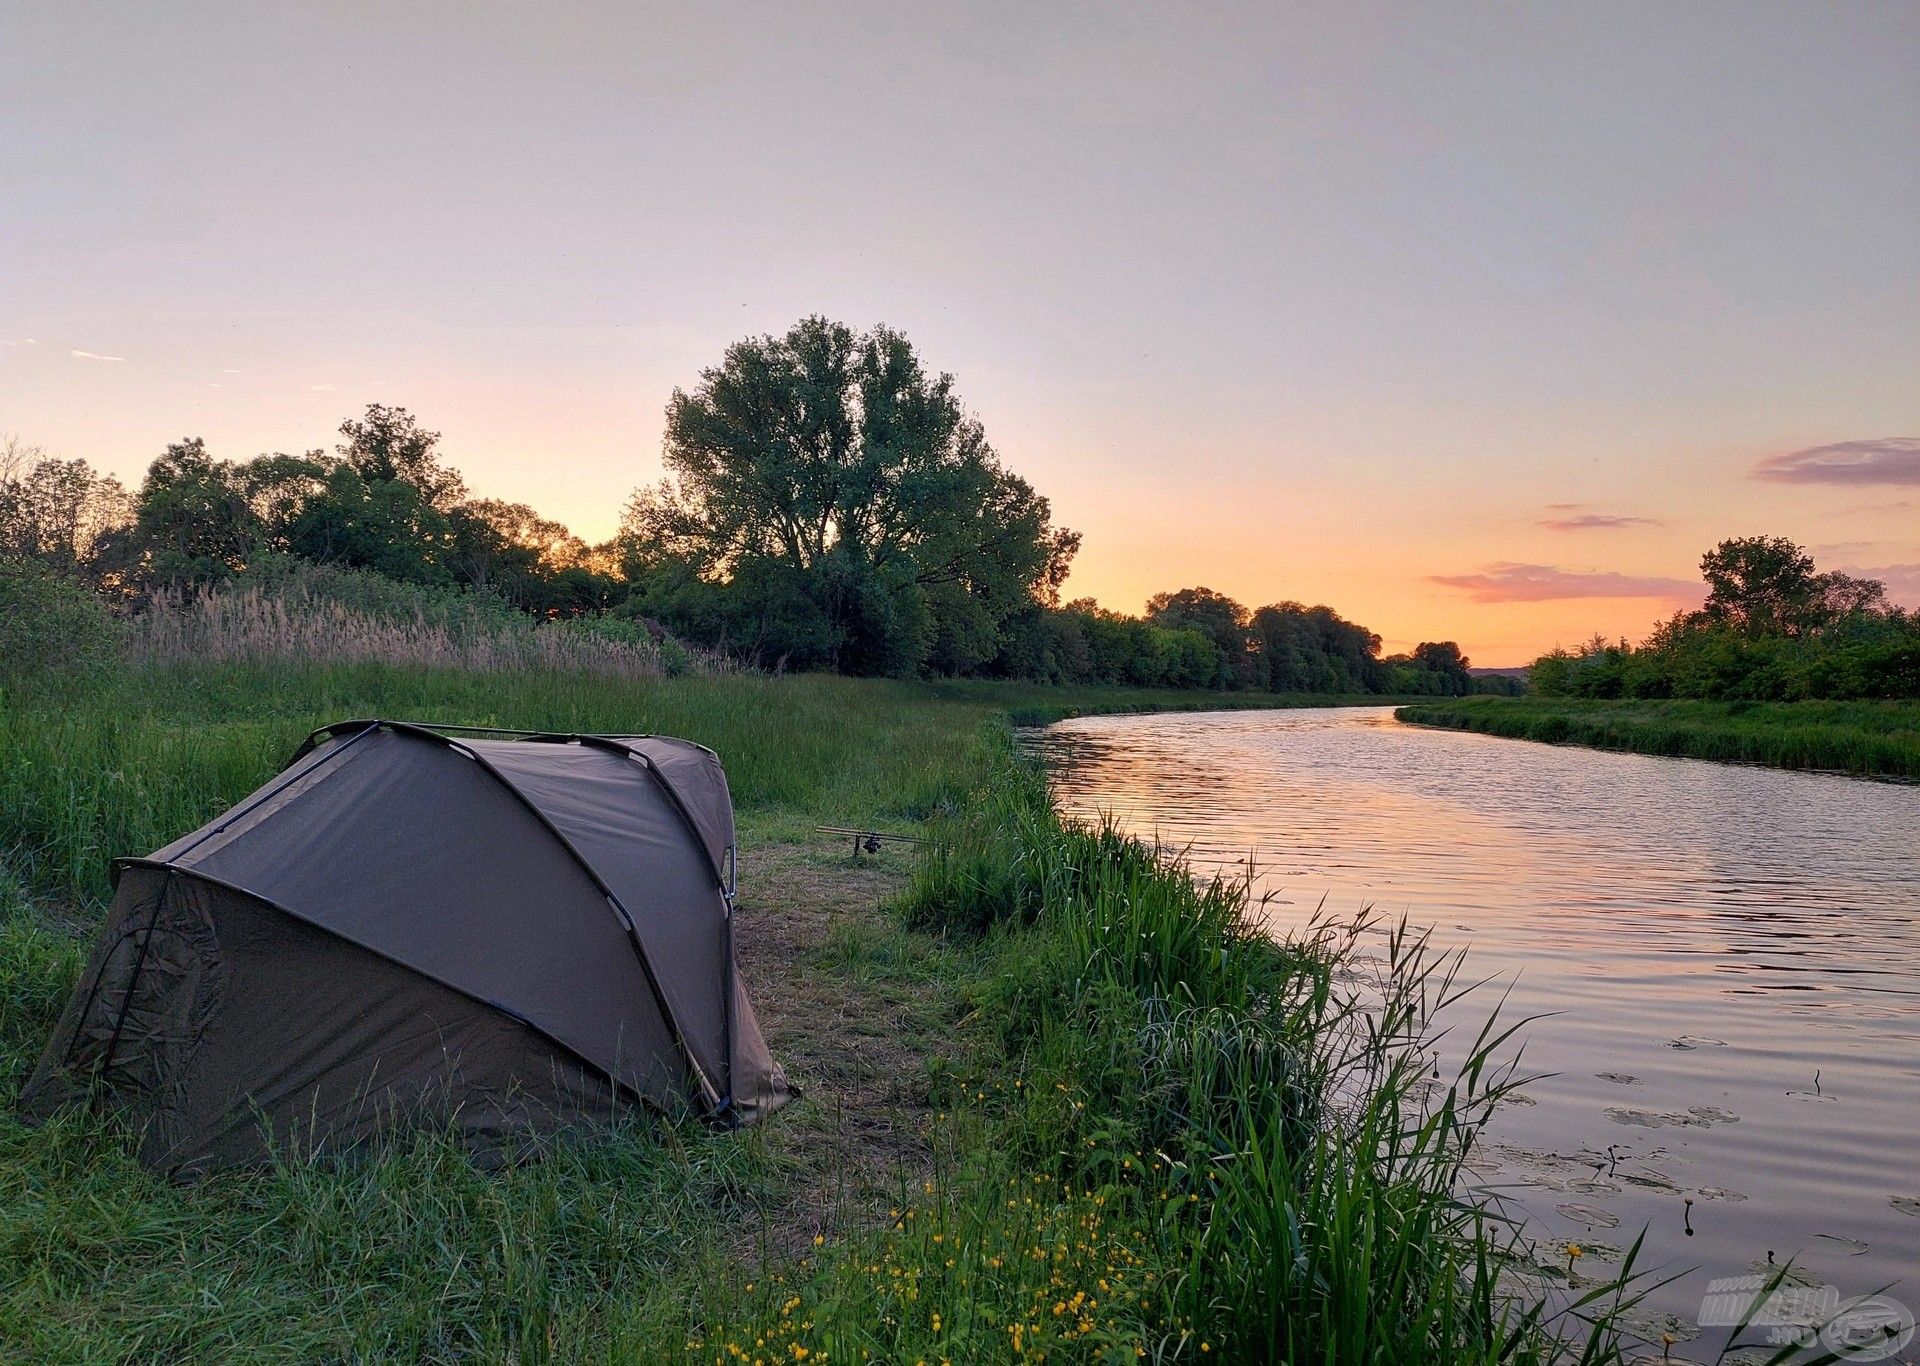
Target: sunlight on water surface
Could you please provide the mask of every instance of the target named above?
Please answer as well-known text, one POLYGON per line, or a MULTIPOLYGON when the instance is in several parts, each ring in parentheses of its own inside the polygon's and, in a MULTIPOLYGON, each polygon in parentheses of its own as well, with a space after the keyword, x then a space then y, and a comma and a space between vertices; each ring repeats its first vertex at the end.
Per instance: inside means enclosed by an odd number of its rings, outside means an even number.
POLYGON ((1648 1229, 1641 1267, 1684 1277, 1651 1293, 1641 1324, 1682 1338, 1673 1352, 1711 1360, 1725 1332, 1693 1333, 1708 1279, 1749 1274, 1792 1256, 1809 1278, 1855 1296, 1884 1289, 1920 1310, 1920 787, 1551 746, 1400 725, 1382 708, 1083 718, 1032 733, 1065 813, 1086 818, 1109 812, 1127 829, 1185 850, 1200 868, 1232 871, 1253 857, 1266 918, 1277 934, 1304 923, 1320 906, 1345 915, 1366 906, 1431 927, 1436 945, 1469 949, 1468 976, 1497 978, 1469 1008, 1482 1017, 1510 984, 1504 1016, 1546 1015, 1525 1030, 1524 1070, 1547 1073, 1499 1116, 1485 1180, 1501 1188, 1546 1244, 1580 1243, 1585 1273, 1648 1229))

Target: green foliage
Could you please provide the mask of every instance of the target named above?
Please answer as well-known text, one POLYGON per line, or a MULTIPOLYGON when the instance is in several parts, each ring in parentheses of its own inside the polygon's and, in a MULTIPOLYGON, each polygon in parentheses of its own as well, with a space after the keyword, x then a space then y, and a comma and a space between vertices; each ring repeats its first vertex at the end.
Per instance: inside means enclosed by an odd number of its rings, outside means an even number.
POLYGON ((1542 697, 1511 699, 1485 697, 1438 704, 1419 704, 1400 708, 1395 715, 1407 721, 1540 741, 1792 768, 1836 770, 1871 776, 1920 778, 1920 703, 1912 701, 1818 701, 1772 702, 1542 697))
POLYGON ((1787 538, 1765 536, 1725 540, 1702 557, 1701 570, 1710 592, 1704 610, 1708 620, 1754 634, 1782 634, 1792 629, 1803 605, 1814 591, 1815 577, 1813 559, 1787 538))
POLYGON ((0 684, 17 685, 31 681, 44 685, 68 685, 107 672, 116 660, 119 629, 98 595, 76 580, 61 576, 36 561, 0 559, 0 684))
POLYGON ((1528 674, 1532 692, 1550 698, 1778 701, 1884 699, 1920 696, 1920 614, 1888 605, 1882 584, 1837 573, 1818 573, 1810 556, 1784 538, 1759 537, 1724 541, 1701 561, 1711 593, 1702 612, 1675 614, 1637 647, 1596 637, 1576 651, 1557 649, 1535 661, 1528 674))
POLYGON ((672 670, 701 663, 685 646, 770 669, 899 678, 991 677, 1073 685, 1318 694, 1446 694, 1467 691, 1462 660, 1415 655, 1382 662, 1379 637, 1325 607, 1282 602, 1254 611, 1204 586, 1156 595, 1143 618, 1055 600, 1079 537, 1053 525, 1047 500, 1005 468, 957 397, 952 376, 928 372, 903 336, 883 327, 862 335, 816 316, 775 337, 746 339, 668 406, 667 480, 631 500, 617 542, 594 548, 526 505, 469 497, 433 433, 403 409, 375 404, 343 424, 336 452, 274 453, 239 462, 215 459, 199 437, 173 443, 150 467, 136 499, 80 461, 57 462, 14 442, 0 449, 0 550, 86 579, 129 612, 152 596, 177 605, 203 591, 283 579, 283 561, 366 573, 431 594, 459 588, 535 620, 603 622, 549 639, 616 639, 608 619, 644 627, 672 670))
POLYGON ((1377 634, 1345 619, 1328 607, 1287 602, 1265 607, 1253 614, 1252 625, 1265 674, 1264 687, 1279 692, 1378 693, 1391 690, 1390 673, 1380 660, 1381 639, 1377 634))
POLYGON ((1196 632, 1213 645, 1213 676, 1204 680, 1207 687, 1256 686, 1265 682, 1254 638, 1249 629, 1250 616, 1241 604, 1211 589, 1200 587, 1156 594, 1147 603, 1147 619, 1154 624, 1170 630, 1196 632))
POLYGON ((0 561, 30 560, 63 577, 78 577, 97 582, 102 577, 105 545, 130 516, 131 498, 117 480, 97 474, 84 460, 57 460, 9 438, 0 441, 0 561))
MULTIPOLYGON (((906 1208, 896 1232, 858 1242, 824 1272, 792 1286, 793 1316, 803 1316, 805 1342, 846 1358, 1103 1359, 1111 1345, 1148 1343, 1163 1360, 1619 1361, 1610 1315, 1632 1298, 1627 1279, 1571 1287, 1539 1302, 1510 1299, 1498 1278, 1529 1251, 1511 1227, 1464 1198, 1466 1156, 1512 1081, 1487 1063, 1510 1033, 1488 1025, 1448 1085, 1430 1094, 1426 1025, 1434 1002, 1454 995, 1457 959, 1436 957, 1402 927, 1387 933, 1383 966, 1360 968, 1365 926, 1320 926, 1301 941, 1277 946, 1249 928, 1240 884, 1197 880, 1175 861, 1110 829, 1062 827, 1034 776, 1000 782, 942 825, 902 903, 915 924, 983 939, 996 950, 979 1008, 1006 1050, 975 1092, 989 1107, 972 1160, 906 1208), (1035 1304, 1024 1282, 993 1274, 1022 1257, 1055 1264, 1052 1288, 1035 1304), (883 1271, 878 1317, 838 1277, 847 1262, 883 1271), (1049 1230, 1074 1224, 1085 1260, 1055 1258, 1049 1230), (910 1301, 886 1297, 904 1267, 918 1269, 910 1301)), ((707 1343, 739 1342, 768 1330, 750 1311, 702 1334, 707 1343)))
POLYGON ((116 546, 116 560, 131 576, 147 584, 189 585, 221 582, 244 568, 262 552, 267 532, 249 497, 250 478, 243 467, 210 458, 203 440, 194 438, 171 445, 150 467, 140 491, 133 525, 116 546))
MULTIPOLYGON (((0 713, 0 807, 10 814, 0 852, 0 1345, 19 1360, 268 1358, 453 1360, 704 1359, 732 1343, 770 1358, 925 1360, 1240 1359, 1266 1354, 1351 1360, 1548 1361, 1562 1354, 1535 1308, 1500 1298, 1492 1276, 1512 1248, 1460 1193, 1458 1162, 1495 1087, 1467 1073, 1437 1108, 1415 1098, 1419 977, 1405 938, 1393 949, 1392 1028, 1358 1027, 1377 997, 1338 934, 1282 949, 1246 931, 1237 887, 1196 883, 1113 830, 1068 831, 1053 816, 1037 773, 1016 764, 994 712, 1254 701, 1253 697, 750 676, 622 681, 570 674, 285 663, 154 668, 52 697, 31 696, 0 713), (110 853, 143 851, 200 823, 269 776, 310 726, 351 714, 690 736, 723 752, 747 830, 746 877, 763 831, 934 818, 937 836, 901 910, 938 936, 884 927, 836 935, 822 962, 895 977, 904 1002, 965 1000, 916 1024, 966 1037, 964 1067, 887 1080, 933 1088, 932 1170, 877 1225, 852 1208, 833 1241, 795 1253, 761 1211, 779 1207, 811 1134, 805 1102, 760 1131, 724 1134, 639 1121, 554 1143, 542 1159, 484 1175, 435 1134, 395 1139, 359 1162, 298 1161, 173 1189, 136 1165, 121 1134, 81 1112, 30 1132, 11 1118, 11 1097, 71 987, 110 853)), ((377 582, 362 587, 368 612, 431 598, 377 582)), ((646 634, 637 622, 576 629, 646 634)))
POLYGON ((882 326, 860 336, 841 324, 810 316, 785 333, 737 342, 691 393, 675 390, 666 415, 665 481, 634 496, 623 529, 630 577, 642 583, 656 568, 672 576, 677 596, 689 571, 715 586, 720 622, 760 660, 885 676, 975 669, 998 653, 1004 621, 1033 603, 1051 599, 1078 545, 1075 534, 1052 527, 1049 503, 1001 465, 979 422, 964 413, 950 376, 929 374, 903 335, 882 326))

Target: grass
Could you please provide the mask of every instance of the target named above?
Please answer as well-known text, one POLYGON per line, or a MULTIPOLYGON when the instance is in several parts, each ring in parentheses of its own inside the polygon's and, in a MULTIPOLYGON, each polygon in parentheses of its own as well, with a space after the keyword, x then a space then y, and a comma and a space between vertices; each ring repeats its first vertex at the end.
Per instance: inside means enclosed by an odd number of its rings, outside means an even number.
POLYGON ((1064 828, 1011 746, 1004 717, 1217 702, 1216 697, 741 676, 643 679, 347 665, 150 668, 71 693, 9 693, 0 731, 0 1357, 31 1360, 794 1361, 1610 1361, 1619 1351, 1604 1314, 1622 1287, 1548 1277, 1508 1295, 1526 1250, 1463 1192, 1465 1154, 1510 1078, 1487 1070, 1492 1033, 1458 1074, 1436 1084, 1422 1033, 1455 968, 1409 935, 1330 926, 1285 947, 1246 933, 1241 887, 1200 882, 1114 831, 1064 828), (175 1189, 135 1164, 122 1135, 82 1113, 30 1131, 11 1119, 11 1100, 77 974, 113 853, 146 850, 203 821, 269 776, 313 725, 371 714, 560 729, 680 733, 721 750, 743 815, 750 981, 788 974, 760 1003, 771 1036, 810 1094, 767 1126, 735 1136, 639 1118, 493 1175, 478 1174, 442 1136, 415 1133, 352 1162, 294 1162, 175 1189), (814 823, 923 824, 934 840, 915 864, 847 860, 801 841, 814 823))
POLYGON ((1831 770, 1872 777, 1920 779, 1920 701, 1717 702, 1676 700, 1604 700, 1477 697, 1402 706, 1395 714, 1400 720, 1530 740, 1797 769, 1831 770))

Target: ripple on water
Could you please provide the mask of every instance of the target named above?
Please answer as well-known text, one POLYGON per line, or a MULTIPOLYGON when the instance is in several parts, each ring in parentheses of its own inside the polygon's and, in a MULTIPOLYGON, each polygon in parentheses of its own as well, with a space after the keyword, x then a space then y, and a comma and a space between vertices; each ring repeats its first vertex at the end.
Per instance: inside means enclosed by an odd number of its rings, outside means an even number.
MULTIPOLYGON (((1627 1229, 1647 1229, 1642 1266, 1697 1269, 1648 1288, 1646 1309, 1681 1321, 1696 1313, 1708 1278, 1768 1271, 1766 1249, 1818 1248, 1822 1232, 1865 1245, 1864 1253, 1828 1248, 1821 1268, 1849 1295, 1906 1282, 1905 1298, 1920 1298, 1920 1194, 1906 1178, 1920 1167, 1913 1064, 1920 1046, 1920 788, 1540 745, 1397 725, 1384 708, 1076 719, 1040 734, 1059 803, 1070 816, 1112 811, 1127 829, 1212 861, 1195 867, 1235 874, 1251 852, 1261 923, 1284 935, 1323 911, 1347 915, 1367 905, 1432 927, 1437 948, 1471 947, 1470 976, 1494 976, 1507 996, 1505 1020, 1541 1015, 1524 1029, 1527 1068, 1553 1074, 1526 1091, 1537 1105, 1500 1107, 1489 1146, 1545 1246, 1590 1234, 1557 1206, 1607 1207, 1627 1229)), ((1482 1018, 1486 1009, 1471 997, 1460 1010, 1482 1018)))

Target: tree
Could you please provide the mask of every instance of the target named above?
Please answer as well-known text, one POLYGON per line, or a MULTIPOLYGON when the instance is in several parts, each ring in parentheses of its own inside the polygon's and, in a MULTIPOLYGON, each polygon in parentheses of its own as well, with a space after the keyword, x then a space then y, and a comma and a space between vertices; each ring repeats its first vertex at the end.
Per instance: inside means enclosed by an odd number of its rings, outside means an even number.
POLYGON ((1382 661, 1387 677, 1387 688, 1390 692, 1420 695, 1463 696, 1473 692, 1473 678, 1469 671, 1469 662, 1455 642, 1420 642, 1410 654, 1392 656, 1382 661))
POLYGON ((0 559, 28 559, 37 561, 58 575, 97 577, 108 539, 129 522, 132 500, 117 479, 97 473, 84 459, 60 460, 48 457, 42 450, 9 437, 0 444, 0 559))
POLYGON ((1423 642, 1416 645, 1412 653, 1412 659, 1415 665, 1443 680, 1446 692, 1452 695, 1464 695, 1472 691, 1472 677, 1469 671, 1470 663, 1456 642, 1423 642))
POLYGON ((1787 538, 1760 536, 1725 540, 1704 555, 1700 566, 1710 592, 1703 611, 1710 622, 1728 625, 1751 634, 1795 634, 1800 628, 1807 604, 1816 594, 1813 558, 1787 538))
POLYGON ((326 476, 335 461, 322 450, 315 449, 298 456, 280 453, 259 456, 239 466, 240 482, 257 521, 265 549, 289 553, 294 530, 307 504, 326 490, 326 476))
POLYGON ((1814 575, 1810 597, 1810 615, 1814 629, 1824 629, 1845 619, 1883 613, 1889 607, 1885 586, 1881 581, 1851 576, 1838 570, 1814 575))
POLYGON ((1335 693, 1381 692, 1385 689, 1386 675, 1379 657, 1382 640, 1377 634, 1346 620, 1327 606, 1304 607, 1295 601, 1265 606, 1255 613, 1250 626, 1258 642, 1261 681, 1269 690, 1335 693))
POLYGON ((1156 594, 1147 603, 1147 620, 1170 630, 1194 630, 1208 639, 1219 651, 1219 677, 1205 681, 1217 687, 1246 686, 1254 683, 1257 661, 1246 608, 1234 600, 1209 588, 1197 587, 1156 594))
POLYGON ((544 518, 527 505, 489 499, 462 502, 449 516, 451 531, 445 561, 457 581, 478 591, 496 593, 528 613, 541 617, 572 617, 607 608, 618 596, 619 584, 612 571, 617 567, 609 556, 599 556, 561 523, 544 518))
POLYGON ((437 433, 424 430, 406 410, 370 404, 363 419, 344 422, 338 460, 323 460, 317 475, 318 487, 301 502, 287 529, 287 548, 298 557, 372 570, 402 581, 444 585, 454 578, 446 563, 453 540, 452 512, 466 492, 460 476, 440 461, 437 433))
POLYGON ((416 489, 426 503, 439 511, 448 512, 465 497, 465 484, 458 472, 442 464, 438 449, 440 433, 424 430, 406 409, 369 403, 362 418, 345 421, 339 430, 348 440, 338 448, 344 463, 369 486, 398 481, 416 489))
POLYGON ((134 521, 123 551, 136 581, 165 584, 218 582, 243 569, 263 548, 264 530, 250 498, 247 480, 239 467, 210 457, 203 439, 193 437, 173 444, 150 466, 139 493, 134 521))
POLYGON ((824 625, 830 663, 858 671, 912 672, 940 642, 950 667, 969 667, 993 655, 1005 622, 1033 602, 1053 602, 1079 538, 1052 525, 1049 503, 1001 465, 979 422, 964 412, 949 374, 929 374, 903 335, 882 326, 862 335, 821 317, 809 317, 780 337, 764 336, 735 343, 692 393, 676 389, 667 410, 664 480, 631 500, 622 536, 654 562, 691 565, 704 577, 749 593, 756 584, 787 603, 777 616, 812 622, 802 634, 812 643, 824 625), (792 617, 802 599, 811 609, 792 617))

